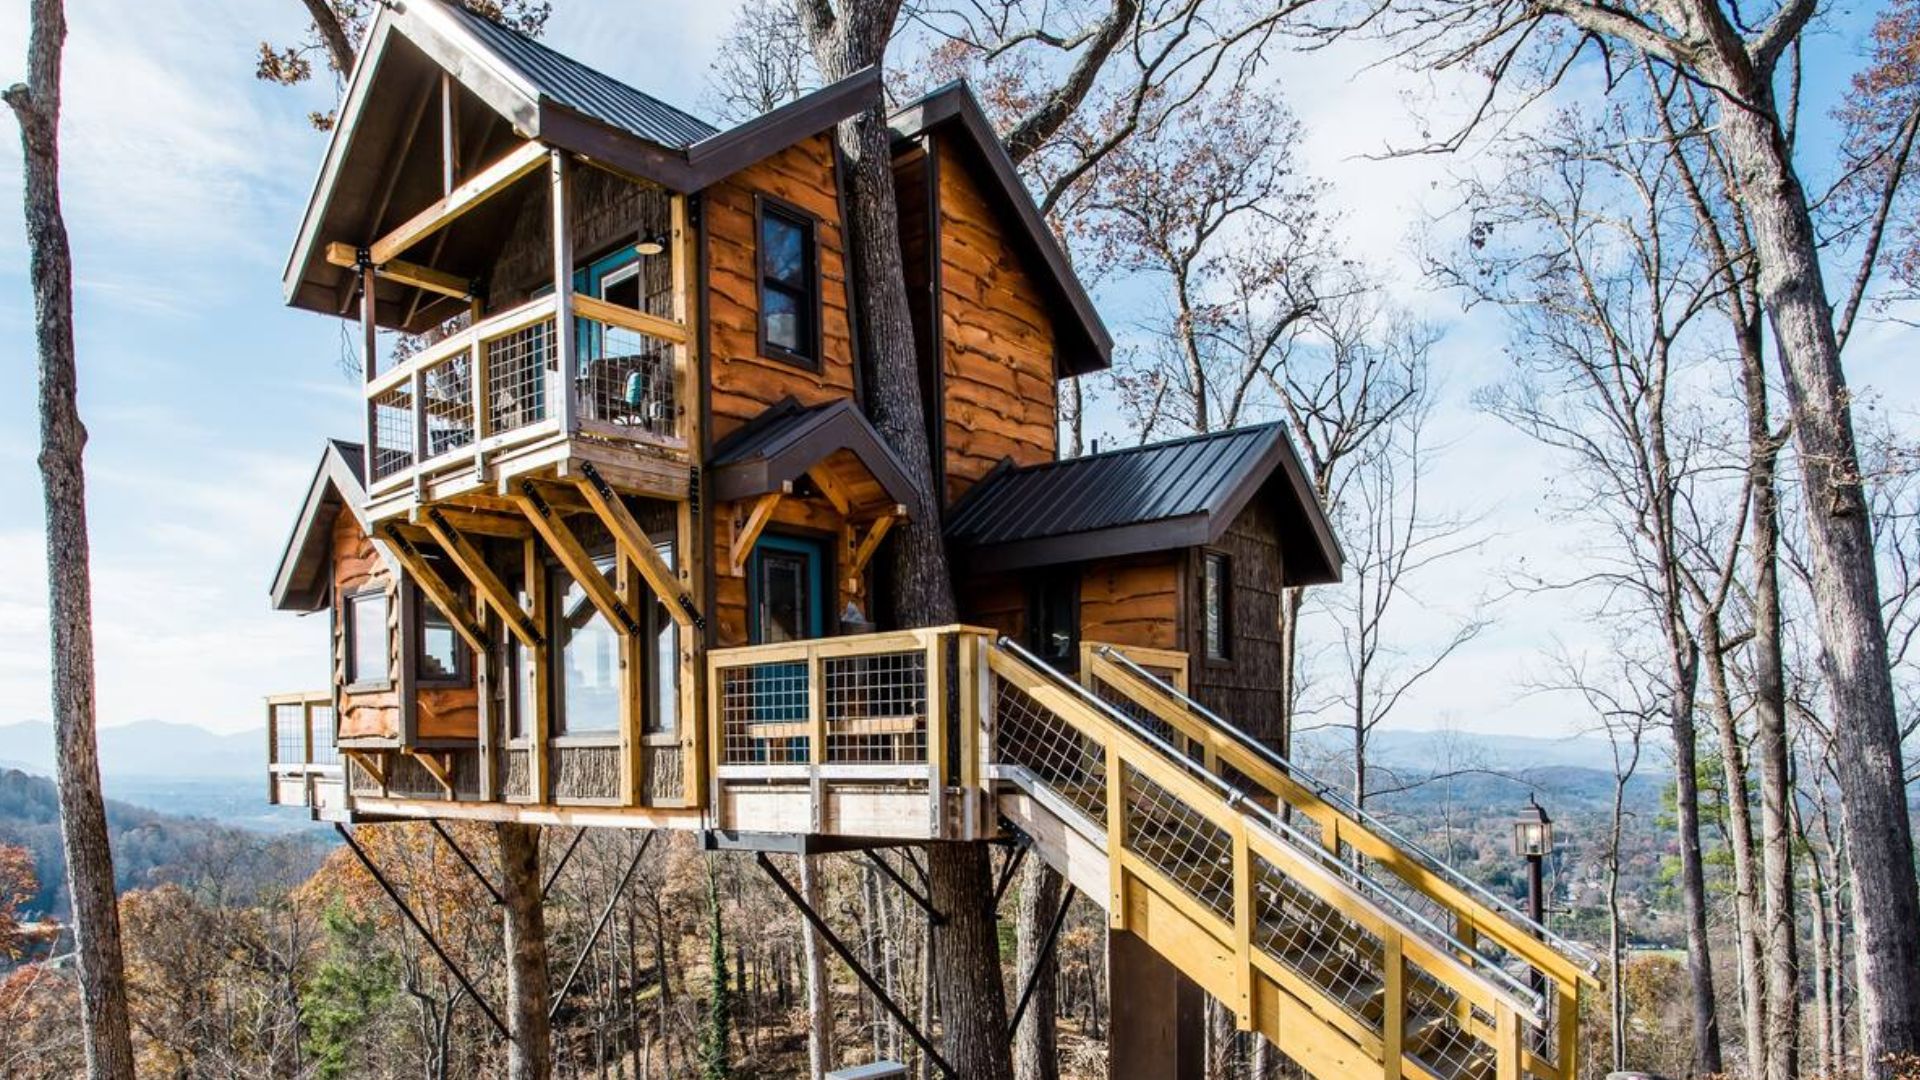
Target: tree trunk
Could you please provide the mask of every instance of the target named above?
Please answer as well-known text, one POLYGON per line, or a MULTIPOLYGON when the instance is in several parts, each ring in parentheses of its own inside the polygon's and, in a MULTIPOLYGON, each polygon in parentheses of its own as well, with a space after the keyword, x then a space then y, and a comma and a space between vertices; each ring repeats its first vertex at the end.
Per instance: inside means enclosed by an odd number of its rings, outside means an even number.
MULTIPOLYGON (((835 1055, 833 1043, 833 1013, 826 955, 817 931, 807 922, 802 934, 808 1014, 808 1065, 812 1080, 821 1080, 825 1073, 834 1067, 835 1055)), ((826 909, 814 857, 799 856, 799 885, 803 900, 817 912, 826 909)))
POLYGON ((1017 911, 1017 966, 1019 985, 1026 986, 1031 979, 1033 986, 1022 1021, 1015 1033, 1014 1066, 1018 1080, 1060 1080, 1056 1028, 1057 1008, 1057 966, 1050 957, 1041 961, 1046 935, 1059 908, 1063 884, 1062 876, 1034 855, 1023 863, 1017 911))
POLYGON ((24 214, 29 247, 39 371, 40 467, 44 494, 49 591, 52 691, 62 843, 72 909, 75 947, 79 963, 81 1016, 88 1073, 90 1077, 132 1080, 134 1067, 112 859, 99 779, 88 535, 85 505, 83 453, 87 435, 77 410, 77 377, 73 335, 71 255, 60 204, 58 146, 61 65, 66 26, 61 0, 34 0, 28 52, 29 83, 12 85, 3 95, 20 125, 24 160, 24 214))
MULTIPOLYGON (((865 410, 898 457, 915 489, 911 520, 905 530, 895 530, 891 563, 896 622, 903 626, 935 626, 956 621, 957 608, 940 526, 941 499, 935 487, 907 298, 891 165, 891 138, 883 108, 877 104, 837 126, 839 148, 847 162, 850 264, 865 371, 865 410)), ((990 867, 982 844, 934 843, 927 848, 932 904, 946 919, 936 938, 935 976, 944 991, 943 1055, 967 1080, 1008 1080, 1012 1074, 1004 989, 999 968, 997 933, 986 900, 992 889, 990 867)), ((795 0, 798 14, 824 78, 833 81, 882 62, 899 7, 899 0, 843 0, 836 11, 824 0, 795 0)))
POLYGON ((1697 648, 1676 646, 1671 668, 1675 682, 1672 692, 1670 710, 1674 748, 1678 838, 1681 850, 1681 879, 1690 983, 1694 1056, 1693 1067, 1696 1075, 1715 1075, 1724 1072, 1713 974, 1707 935, 1707 903, 1700 833, 1696 734, 1693 714, 1698 662, 1697 648))
POLYGON ((1807 509, 1805 521, 1814 607, 1831 707, 1843 819, 1849 839, 1864 1069, 1871 1075, 1888 1075, 1887 1058, 1920 1051, 1920 911, 1898 724, 1881 612, 1873 538, 1851 422, 1850 399, 1821 272, 1819 247, 1804 193, 1781 132, 1768 78, 1745 66, 1745 51, 1708 74, 1728 98, 1721 124, 1755 238, 1759 292, 1773 328, 1791 411, 1807 509))
POLYGON ((1746 795, 1747 769, 1745 750, 1738 731, 1717 617, 1710 615, 1703 620, 1702 649, 1721 752, 1730 854, 1733 864, 1736 953, 1742 1005, 1742 1026, 1748 1077, 1759 1077, 1765 1067, 1768 1024, 1766 981, 1760 938, 1760 922, 1750 807, 1746 795))
POLYGON ((504 913, 504 934, 507 957, 506 1004, 508 1030, 508 1076, 514 1080, 546 1080, 551 1068, 550 989, 548 983, 546 938, 539 854, 540 826, 500 821, 495 825, 504 913))
POLYGON ((1779 511, 1776 472, 1779 444, 1773 434, 1758 323, 1742 330, 1742 376, 1748 420, 1748 464, 1751 510, 1749 548, 1753 577, 1751 586, 1754 752, 1759 767, 1767 1018, 1765 1069, 1755 1069, 1766 1080, 1794 1080, 1798 1075, 1800 1010, 1794 879, 1792 800, 1793 794, 1787 731, 1781 601, 1778 581, 1779 511))

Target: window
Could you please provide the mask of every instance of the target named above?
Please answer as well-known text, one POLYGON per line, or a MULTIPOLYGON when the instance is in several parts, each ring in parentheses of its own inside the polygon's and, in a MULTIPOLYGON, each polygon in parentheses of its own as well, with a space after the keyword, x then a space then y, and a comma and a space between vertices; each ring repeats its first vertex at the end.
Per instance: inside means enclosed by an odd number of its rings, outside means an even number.
POLYGON ((1202 620, 1205 658, 1212 661, 1229 661, 1232 654, 1231 631, 1231 565, 1228 555, 1216 552, 1204 552, 1203 556, 1202 577, 1202 620))
POLYGON ((420 612, 415 660, 415 677, 421 683, 460 683, 466 679, 469 667, 467 650, 452 623, 440 609, 423 595, 416 592, 414 602, 416 609, 420 612))
POLYGON ((758 204, 760 337, 762 355, 815 368, 819 359, 819 290, 813 219, 799 212, 778 206, 763 198, 758 204))
MULTIPOLYGON (((664 734, 677 730, 679 695, 679 629, 666 605, 656 597, 649 606, 649 629, 653 642, 647 673, 652 699, 646 717, 645 733, 650 734, 664 734)), ((670 543, 655 544, 656 551, 670 568, 675 566, 674 546, 670 543)))
POLYGON ((391 681, 391 673, 388 628, 388 599, 384 590, 376 589, 348 595, 344 606, 346 647, 346 663, 345 682, 350 687, 385 686, 391 681))
MULTIPOLYGON (((555 734, 608 733, 618 731, 620 699, 620 636, 589 599, 584 589, 569 578, 560 599, 558 646, 560 651, 562 693, 555 734)), ((611 579, 614 562, 611 558, 596 559, 596 566, 611 579)))
POLYGON ((1030 587, 1029 614, 1029 648, 1048 662, 1070 666, 1076 665, 1079 640, 1078 610, 1078 571, 1068 568, 1036 577, 1030 587))
MULTIPOLYGON (((509 633, 506 640, 508 653, 507 664, 510 675, 508 714, 508 737, 512 742, 531 738, 535 716, 536 705, 535 690, 536 686, 535 657, 516 635, 509 633)), ((516 599, 522 610, 531 610, 533 600, 524 584, 516 593, 516 599)))

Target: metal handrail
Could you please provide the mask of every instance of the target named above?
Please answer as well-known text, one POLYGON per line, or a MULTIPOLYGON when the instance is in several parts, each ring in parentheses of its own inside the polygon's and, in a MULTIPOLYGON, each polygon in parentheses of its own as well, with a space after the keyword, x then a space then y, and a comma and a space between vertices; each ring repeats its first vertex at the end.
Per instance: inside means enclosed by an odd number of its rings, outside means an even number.
POLYGON ((1406 920, 1430 935, 1433 944, 1459 952, 1463 963, 1501 985, 1532 1010, 1529 1018, 1538 1026, 1545 1026, 1545 997, 1468 944, 1405 903, 1391 891, 1300 833, 1243 791, 1174 748, 1145 727, 1011 639, 1001 635, 995 645, 1013 653, 1033 669, 1053 679, 1114 722, 1220 793, 1229 806, 1241 810, 1304 856, 1312 859, 1353 887, 1399 912, 1406 920))
POLYGON ((1600 962, 1584 947, 1561 936, 1460 871, 1418 843, 1405 836, 1352 801, 1343 792, 1295 765, 1292 761, 1111 647, 1103 644, 1094 650, 1102 657, 1117 662, 1137 677, 1144 679, 1266 761, 1343 812, 1359 820, 1403 850, 1415 856, 1429 869, 1469 892, 1533 933, 1568 958, 1582 964, 1589 974, 1597 970, 1600 962))

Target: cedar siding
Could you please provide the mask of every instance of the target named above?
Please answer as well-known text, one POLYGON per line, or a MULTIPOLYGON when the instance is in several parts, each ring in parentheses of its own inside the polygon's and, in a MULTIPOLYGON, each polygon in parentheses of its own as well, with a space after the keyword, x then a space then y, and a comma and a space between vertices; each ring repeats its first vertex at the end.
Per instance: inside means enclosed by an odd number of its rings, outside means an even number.
POLYGON ((1020 257, 999 211, 989 201, 965 160, 949 140, 935 138, 941 287, 939 304, 946 497, 951 503, 1004 458, 1024 466, 1052 460, 1057 453, 1054 325, 1038 282, 1020 257))
POLYGON ((829 135, 823 133, 804 140, 707 189, 703 201, 708 265, 704 310, 709 316, 711 439, 720 440, 789 395, 805 406, 855 396, 857 383, 849 313, 845 252, 834 149, 829 135), (758 251, 755 198, 763 194, 814 217, 821 298, 821 359, 818 372, 759 355, 758 251))
POLYGON ((332 526, 333 582, 332 632, 335 686, 341 687, 338 729, 342 741, 376 740, 397 742, 402 734, 396 644, 400 610, 392 580, 376 549, 350 509, 339 511, 332 526), (359 693, 347 693, 347 649, 345 607, 350 596, 375 589, 385 591, 388 598, 389 680, 386 688, 359 693))

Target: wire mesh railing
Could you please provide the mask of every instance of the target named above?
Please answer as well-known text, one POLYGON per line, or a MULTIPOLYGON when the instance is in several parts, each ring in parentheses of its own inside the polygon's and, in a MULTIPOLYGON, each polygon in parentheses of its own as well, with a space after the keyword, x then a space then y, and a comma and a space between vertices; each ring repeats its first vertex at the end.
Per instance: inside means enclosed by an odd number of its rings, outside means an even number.
POLYGON ((337 766, 340 760, 331 694, 328 690, 277 695, 268 698, 266 703, 268 758, 270 768, 290 770, 337 766))
MULTIPOLYGON (((1483 962, 1470 947, 1296 829, 1119 708, 1051 669, 1015 644, 1002 640, 993 657, 995 716, 994 758, 1004 775, 1049 792, 1107 840, 1108 858, 1120 862, 1116 883, 1145 874, 1148 887, 1180 897, 1178 906, 1257 975, 1263 972, 1356 1043, 1390 1056, 1419 1049, 1446 1080, 1490 1080, 1500 1056, 1544 1076, 1567 1076, 1537 1059, 1524 1059, 1519 1031, 1542 1024, 1546 1003, 1510 974, 1483 962), (1415 973, 1462 1006, 1455 1021, 1435 1016, 1429 1002, 1411 997, 1415 973), (1121 785, 1116 799, 1105 788, 1114 779, 1121 785), (1449 1043, 1449 1021, 1459 1030, 1449 1043)), ((1117 926, 1129 904, 1117 892, 1113 900, 1117 926)), ((1177 933, 1165 943, 1177 952, 1192 946, 1177 933)), ((1195 962, 1214 964, 1202 949, 1195 962)), ((1243 990, 1240 1008, 1252 1008, 1243 990)), ((1158 923, 1148 923, 1150 944, 1158 923)))
POLYGON ((367 385, 370 480, 378 487, 408 475, 436 474, 466 459, 465 450, 484 455, 556 435, 571 436, 584 430, 599 438, 629 438, 672 447, 683 445, 682 417, 688 334, 681 324, 581 295, 565 303, 547 295, 448 334, 371 379, 367 385), (562 320, 573 344, 569 355, 561 356, 562 320))

